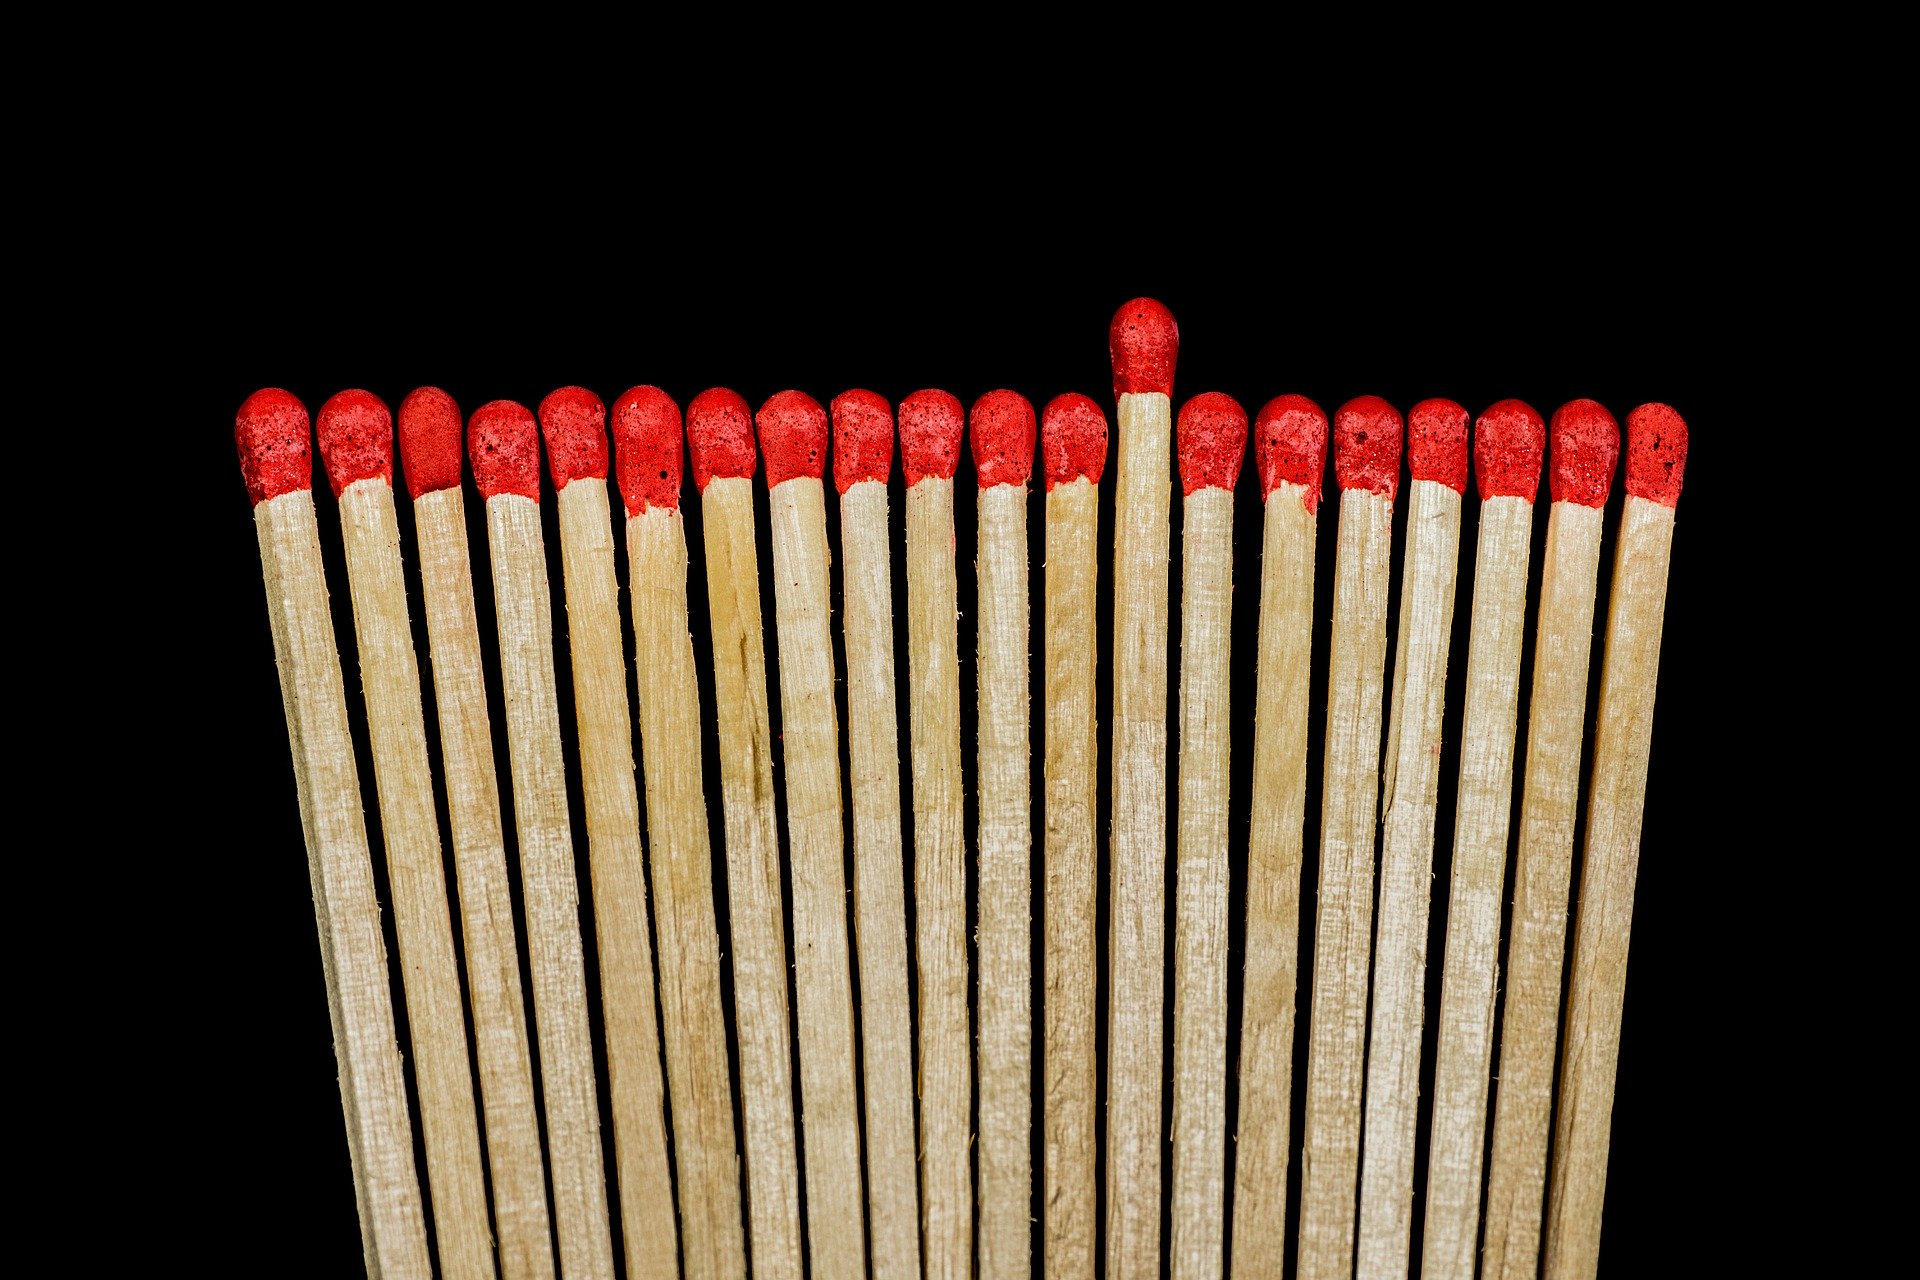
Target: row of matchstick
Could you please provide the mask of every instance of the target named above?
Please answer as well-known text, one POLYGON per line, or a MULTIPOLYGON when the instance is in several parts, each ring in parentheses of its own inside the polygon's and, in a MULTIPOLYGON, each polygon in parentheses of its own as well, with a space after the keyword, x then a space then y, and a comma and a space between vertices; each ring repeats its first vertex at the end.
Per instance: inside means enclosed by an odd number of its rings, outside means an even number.
MULTIPOLYGON (((556 496, 627 1276, 801 1276, 803 1167, 808 1253, 815 1278, 1028 1275, 1031 1169, 1033 794, 1029 751, 1029 553, 1025 545, 1036 414, 1017 394, 909 395, 898 407, 905 484, 915 939, 906 934, 887 479, 896 420, 869 391, 838 396, 829 414, 792 390, 756 414, 718 388, 681 411, 652 387, 615 404, 610 467, 623 497, 647 837, 643 842, 607 480, 608 414, 580 387, 555 392, 538 413, 504 400, 461 412, 445 392, 416 390, 398 417, 403 472, 412 497, 471 1008, 462 1009, 393 490, 393 423, 384 403, 364 391, 333 396, 318 416, 319 450, 339 501, 440 1263, 447 1276, 609 1276, 615 1273, 539 505, 542 438, 556 496), (731 1080, 680 506, 683 441, 689 444, 705 540, 739 1079, 731 1080), (977 913, 969 920, 963 824, 953 488, 964 433, 977 471, 977 913), (463 459, 485 500, 525 919, 512 910, 464 515, 463 459), (843 575, 858 1008, 853 1003, 823 478, 831 434, 843 575), (764 457, 773 549, 791 904, 782 902, 752 483, 764 457), (540 1140, 516 938, 529 955, 546 1150, 540 1140), (796 1133, 788 1041, 790 905, 804 1134, 796 1133), (977 928, 978 972, 968 974, 966 933, 977 928)), ((1481 502, 1423 1232, 1423 1275, 1592 1276, 1596 1265, 1627 942, 1683 423, 1661 404, 1631 416, 1555 1127, 1553 1078, 1603 509, 1621 434, 1606 409, 1576 400, 1554 414, 1545 547, 1490 1168, 1482 1182, 1533 508, 1549 430, 1526 405, 1506 400, 1481 415, 1444 400, 1416 405, 1405 424, 1410 503, 1386 754, 1381 749, 1392 511, 1402 465, 1402 417, 1379 398, 1352 400, 1332 418, 1333 471, 1340 490, 1299 1218, 1293 1235, 1302 1280, 1406 1276, 1445 674, 1469 455, 1481 502)), ((1108 1066, 1096 1079, 1097 500, 1109 445, 1103 411, 1083 395, 1045 407, 1044 1264, 1053 1275, 1161 1272, 1164 894, 1175 894, 1171 1273, 1279 1277, 1288 1246, 1286 1211, 1317 512, 1329 421, 1304 397, 1282 396, 1253 425, 1253 451, 1265 505, 1238 1115, 1229 1191, 1226 1101, 1229 700, 1234 485, 1246 454, 1248 421, 1218 393, 1190 399, 1173 420, 1176 329, 1158 302, 1130 303, 1111 328, 1118 416, 1113 588, 1108 1066), (1177 793, 1166 775, 1171 457, 1184 490, 1177 793), (1095 1108, 1105 1106, 1105 1231, 1097 1220, 1095 1108), (1166 805, 1177 803, 1177 845, 1168 868, 1166 805)), ((239 457, 253 502, 314 888, 369 1273, 404 1277, 432 1272, 338 653, 312 505, 309 417, 277 389, 254 394, 238 412, 239 457)))

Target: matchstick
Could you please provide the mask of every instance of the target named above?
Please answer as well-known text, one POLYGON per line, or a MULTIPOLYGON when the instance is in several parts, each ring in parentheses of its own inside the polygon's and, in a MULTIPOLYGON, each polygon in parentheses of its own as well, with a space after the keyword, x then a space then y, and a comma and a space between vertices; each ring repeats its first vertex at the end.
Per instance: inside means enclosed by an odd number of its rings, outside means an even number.
POLYGON ((1402 568, 1393 696, 1381 796, 1382 835, 1366 1083, 1357 1269, 1360 1280, 1402 1280, 1408 1270, 1429 914, 1446 680, 1460 548, 1460 510, 1468 473, 1469 417, 1464 408, 1446 399, 1429 399, 1416 404, 1407 419, 1407 453, 1411 478, 1402 568))
POLYGON ((1327 454, 1328 421, 1319 406, 1301 395, 1283 395, 1264 405, 1254 424, 1255 452, 1265 510, 1247 889, 1247 923, 1241 1039, 1239 1119, 1234 1152, 1234 1226, 1231 1273, 1242 1280, 1281 1280, 1286 1247, 1286 1193, 1291 1141, 1292 1086, 1313 615, 1313 584, 1317 518, 1327 454))
POLYGON ((694 398, 685 415, 690 457, 701 500, 727 865, 728 896, 748 1213, 750 1258, 755 1274, 788 1277, 802 1275, 798 1166, 792 1096, 784 908, 772 773, 770 728, 752 485, 756 454, 749 408, 736 393, 715 387, 694 398))
POLYGON ((252 505, 304 833, 366 1269, 370 1275, 425 1280, 432 1276, 401 1057, 397 1051, 385 953, 338 654, 335 646, 311 488, 310 420, 303 404, 288 392, 271 387, 248 396, 235 417, 235 440, 242 473, 252 505))
POLYGON ((684 1274, 691 1280, 725 1280, 745 1274, 738 1162, 712 882, 712 857, 704 789, 699 696, 687 612, 688 553, 679 505, 683 436, 679 406, 658 387, 635 387, 616 401, 612 415, 616 476, 624 500, 637 689, 649 835, 652 900, 659 943, 659 989, 673 1121, 684 1274))
POLYGON ((547 565, 539 506, 540 468, 538 429, 532 413, 514 401, 494 401, 480 407, 469 418, 467 444, 475 482, 485 502, 511 772, 554 1217, 562 1275, 609 1280, 614 1274, 572 837, 557 697, 547 565))
POLYGON ((823 482, 829 427, 826 413, 809 395, 785 390, 765 402, 754 419, 766 464, 774 564, 788 842, 791 872, 811 1274, 818 1280, 865 1275, 859 1128, 841 801, 839 746, 830 627, 830 585, 823 482))
POLYGON ((385 404, 366 391, 349 390, 331 397, 318 414, 315 437, 339 506, 370 739, 423 1129, 440 1271, 451 1278, 495 1275, 470 1067, 415 653, 406 597, 392 484, 393 422, 385 404))
POLYGON ((1049 401, 1041 417, 1042 454, 1046 469, 1045 620, 1044 900, 1045 912, 1044 1274, 1093 1277, 1098 1233, 1096 1172, 1097 1066, 1097 711, 1096 707, 1099 487, 1108 449, 1108 425, 1102 410, 1084 395, 1069 393, 1049 401))
POLYGON ((1592 400, 1576 400, 1555 411, 1550 426, 1549 515, 1536 629, 1526 765, 1501 1020, 1501 1042, 1480 1266, 1485 1280, 1533 1280, 1539 1273, 1541 1226, 1566 944, 1568 903, 1603 517, 1618 459, 1619 430, 1610 413, 1592 400))
POLYGON ((979 482, 976 555, 977 587, 978 965, 980 1139, 978 1271, 984 1277, 1025 1277, 1031 1265, 1031 806, 1028 665, 1029 622, 1026 505, 1035 452, 1035 418, 1031 404, 1016 392, 996 389, 977 399, 970 412, 971 444, 979 482))
POLYGON ((1324 748, 1320 861, 1303 1141, 1297 1272, 1300 1280, 1347 1280, 1352 1270, 1372 917, 1376 801, 1379 791, 1386 614, 1390 587, 1392 506, 1399 479, 1402 427, 1400 414, 1379 397, 1361 396, 1335 411, 1333 438, 1334 472, 1341 494, 1324 748))
POLYGON ((1570 975, 1546 1233, 1544 1280, 1590 1280, 1597 1272, 1613 1101, 1627 971, 1633 897, 1639 853, 1671 545, 1688 446, 1687 425, 1669 405, 1654 403, 1630 411, 1626 426, 1625 503, 1618 533, 1595 731, 1585 846, 1570 975))
POLYGON ((1519 400, 1504 400, 1487 409, 1476 422, 1473 440, 1474 474, 1481 502, 1473 585, 1471 626, 1430 1134, 1421 1274, 1431 1280, 1473 1280, 1478 1233, 1504 874, 1513 797, 1513 756, 1534 502, 1538 492, 1546 425, 1535 411, 1519 400))
POLYGON ((553 1249, 514 923, 461 486, 463 421, 458 406, 444 390, 424 386, 407 395, 398 412, 398 436, 405 478, 413 504, 456 875, 500 1268, 506 1280, 533 1280, 554 1275, 553 1249))
POLYGON ((626 664, 613 559, 612 527, 606 482, 608 455, 604 405, 591 391, 568 386, 545 396, 537 411, 557 501, 597 948, 624 1250, 628 1276, 671 1277, 677 1273, 676 1227, 668 1155, 639 808, 627 697, 626 664))
POLYGON ((1229 396, 1211 391, 1188 400, 1177 417, 1177 448, 1183 493, 1180 749, 1176 881, 1172 1231, 1171 1272, 1176 1279, 1205 1280, 1222 1275, 1225 1161, 1226 1017, 1229 870, 1228 811, 1230 797, 1233 490, 1245 459, 1248 423, 1244 409, 1229 396))
POLYGON ((959 401, 944 391, 918 390, 900 402, 898 417, 902 467, 906 483, 906 528, 916 922, 917 926, 919 1083, 923 1241, 927 1280, 968 1280, 973 1275, 972 1132, 972 1051, 968 997, 967 918, 960 742, 953 482, 965 419, 959 401))
POLYGON ((1160 1275, 1164 943, 1167 781, 1168 574, 1172 419, 1170 397, 1178 348, 1178 327, 1164 305, 1145 297, 1123 305, 1109 328, 1119 435, 1113 565, 1114 629, 1111 804, 1106 1276, 1111 1280, 1137 1280, 1160 1275))
POLYGON ((871 391, 851 390, 832 401, 834 476, 840 499, 850 767, 853 812, 855 937, 858 950, 870 1243, 875 1280, 919 1280, 919 1220, 913 1094, 913 1052, 906 923, 899 750, 893 644, 891 551, 887 481, 893 457, 894 419, 889 402, 871 391))

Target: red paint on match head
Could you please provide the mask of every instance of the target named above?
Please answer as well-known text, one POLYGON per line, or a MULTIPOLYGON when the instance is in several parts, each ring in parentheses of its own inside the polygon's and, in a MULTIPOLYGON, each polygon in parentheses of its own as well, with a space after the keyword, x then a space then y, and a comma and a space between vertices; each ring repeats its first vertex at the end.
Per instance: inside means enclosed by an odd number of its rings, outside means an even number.
POLYGON ((637 386, 623 393, 613 405, 611 417, 616 479, 630 517, 651 508, 677 509, 682 476, 682 418, 678 404, 662 390, 653 386, 637 386))
POLYGON ((976 467, 979 487, 984 489, 1003 484, 1026 486, 1032 474, 1035 454, 1036 420, 1032 405, 1025 397, 1011 390, 1000 389, 988 392, 975 401, 970 413, 971 450, 976 467))
POLYGON ((1170 311, 1156 300, 1142 297, 1127 303, 1118 310, 1110 326, 1109 339, 1115 394, 1156 392, 1171 395, 1178 352, 1178 327, 1170 311))
POLYGON ((762 453, 766 460, 767 483, 770 489, 791 478, 823 478, 828 449, 829 423, 825 410, 812 397, 801 391, 787 390, 775 394, 764 403, 755 418, 762 453))
POLYGON ((416 500, 428 493, 460 486, 462 473, 462 419, 458 405, 448 393, 434 386, 417 388, 404 399, 398 413, 399 448, 409 494, 416 500))
POLYGON ((1244 463, 1248 426, 1246 411, 1237 401, 1221 392, 1206 392, 1189 399, 1179 410, 1176 426, 1176 450, 1184 494, 1191 495, 1204 487, 1218 487, 1231 492, 1244 463))
POLYGON ((1656 402, 1642 405, 1629 412, 1627 427, 1626 491, 1631 495, 1675 508, 1682 487, 1688 446, 1688 429, 1682 417, 1669 405, 1656 402))
POLYGON ((926 389, 908 395, 899 406, 899 432, 903 472, 909 487, 927 476, 950 480, 955 474, 964 427, 964 410, 955 396, 937 389, 926 389))
POLYGON ((1400 413, 1380 397, 1366 395, 1350 400, 1335 412, 1333 424, 1333 453, 1336 482, 1342 490, 1362 489, 1393 499, 1397 493, 1403 425, 1400 413))
POLYGON ((532 412, 518 402, 497 399, 476 409, 468 423, 468 452, 477 486, 485 499, 512 493, 538 501, 540 496, 540 446, 538 425, 532 412))
POLYGON ((892 465, 894 428, 892 409, 888 401, 872 391, 855 389, 843 393, 831 402, 834 477, 838 491, 844 494, 853 484, 865 481, 886 482, 892 465))
POLYGON ((1407 421, 1407 443, 1409 470, 1413 479, 1441 483, 1464 495, 1468 477, 1469 415, 1461 405, 1444 397, 1420 401, 1410 412, 1407 421))
POLYGON ((562 490, 576 478, 604 478, 608 475, 608 446, 605 405, 595 393, 577 386, 568 386, 552 392, 541 401, 538 413, 555 490, 562 490))
POLYGON ((1517 399, 1505 399, 1484 410, 1476 422, 1473 440, 1474 468, 1478 493, 1482 501, 1494 496, 1513 496, 1534 502, 1538 495, 1545 440, 1545 422, 1531 406, 1517 399))
POLYGON ((696 486, 701 492, 714 478, 750 478, 756 468, 756 454, 751 411, 742 397, 729 389, 716 387, 697 395, 687 408, 686 427, 696 486))
POLYGON ((252 505, 286 493, 311 488, 310 421, 305 407, 298 398, 280 388, 265 388, 250 395, 237 412, 235 423, 235 440, 244 482, 252 505))
POLYGON ((1553 502, 1569 501, 1591 507, 1604 507, 1610 491, 1620 448, 1620 433, 1615 419, 1604 407, 1589 399, 1577 399, 1561 406, 1552 416, 1549 431, 1551 441, 1549 487, 1553 502))
POLYGON ((1274 398, 1260 410, 1254 426, 1256 466, 1260 476, 1263 502, 1282 481, 1304 486, 1303 505, 1309 514, 1316 514, 1323 487, 1329 425, 1325 413, 1315 402, 1304 396, 1289 394, 1274 398))
POLYGON ((1097 486, 1103 474, 1108 444, 1108 425, 1103 412, 1089 397, 1076 393, 1066 393, 1056 397, 1045 406, 1041 416, 1041 449, 1045 470, 1045 484, 1049 491, 1057 484, 1068 483, 1082 477, 1097 486))
POLYGON ((384 402, 369 392, 357 389, 338 392, 323 405, 315 425, 319 451, 336 498, 351 484, 362 479, 379 478, 392 482, 393 430, 392 416, 384 402))

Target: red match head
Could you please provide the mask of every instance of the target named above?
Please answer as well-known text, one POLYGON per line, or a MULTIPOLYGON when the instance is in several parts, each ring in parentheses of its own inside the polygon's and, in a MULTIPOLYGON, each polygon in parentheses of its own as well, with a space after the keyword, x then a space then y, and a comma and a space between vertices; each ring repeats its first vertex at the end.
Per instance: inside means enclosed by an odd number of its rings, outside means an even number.
POLYGON ((1626 490, 1631 495, 1676 508, 1683 481, 1688 445, 1688 431, 1684 419, 1670 406, 1658 402, 1640 405, 1629 413, 1627 431, 1626 490))
POLYGON ((1504 399, 1484 411, 1476 422, 1473 440, 1474 468, 1478 493, 1482 501, 1494 496, 1513 496, 1533 503, 1538 495, 1545 440, 1545 422, 1532 407, 1517 399, 1504 399))
POLYGON ((1400 413, 1380 397, 1366 395, 1350 400, 1335 412, 1333 427, 1333 452, 1336 481, 1342 490, 1362 489, 1393 499, 1397 493, 1403 425, 1400 413))
POLYGON ((1066 393, 1056 397, 1045 406, 1041 416, 1041 449, 1045 470, 1045 484, 1049 491, 1057 484, 1068 483, 1082 477, 1097 486, 1103 474, 1108 444, 1108 425, 1103 412, 1091 399, 1078 393, 1066 393))
POLYGON ((892 409, 887 400, 872 391, 857 389, 842 393, 831 402, 835 485, 842 495, 854 484, 864 481, 886 482, 892 465, 894 426, 892 409))
POLYGON ((250 395, 236 413, 235 440, 244 482, 252 504, 311 487, 310 423, 307 411, 298 398, 280 388, 265 388, 250 395))
POLYGON ((616 479, 630 517, 651 508, 677 509, 682 475, 682 418, 678 404, 662 390, 652 386, 637 386, 623 393, 613 405, 611 417, 616 479))
POLYGON ((1605 506, 1618 459, 1620 435, 1615 418, 1603 407, 1590 399, 1577 399, 1561 406, 1552 416, 1549 432, 1551 442, 1549 484, 1552 500, 1573 502, 1591 507, 1605 506))
POLYGON ((513 494, 539 501, 540 450, 539 429, 533 414, 524 406, 511 400, 495 400, 475 410, 468 424, 468 452, 477 486, 485 499, 504 494, 513 494))
POLYGON ((697 395, 687 408, 686 427, 696 486, 702 493, 714 478, 751 478, 756 466, 756 453, 751 412, 743 398, 729 389, 716 387, 697 395))
POLYGON ((1321 496, 1327 452, 1328 420, 1321 408, 1307 397, 1290 394, 1274 398, 1259 411, 1254 428, 1256 465, 1260 476, 1263 502, 1269 497, 1282 480, 1305 488, 1302 501, 1308 514, 1315 514, 1321 496))
POLYGON ((975 402, 970 413, 972 452, 976 467, 979 487, 984 489, 1003 484, 1026 486, 1032 474, 1035 450, 1036 423, 1032 404, 1023 396, 1010 390, 1001 389, 986 393, 975 402))
POLYGON ((605 405, 595 393, 577 386, 568 386, 552 392, 541 401, 538 414, 556 492, 563 489, 575 479, 588 478, 604 479, 608 472, 608 447, 605 405))
POLYGON ((416 388, 402 401, 398 416, 399 447, 409 495, 416 500, 427 493, 459 487, 462 474, 462 419, 458 405, 448 393, 434 386, 416 388))
POLYGON ((384 402, 369 392, 355 389, 339 392, 324 404, 315 423, 319 449, 333 492, 337 498, 346 487, 359 480, 378 478, 391 482, 394 431, 391 415, 384 402))
POLYGON ((926 389, 911 394, 900 403, 898 416, 902 467, 908 487, 926 477, 950 479, 955 475, 965 421, 963 408, 957 398, 942 390, 926 389))
POLYGON ((1142 297, 1125 304, 1117 312, 1110 326, 1110 353, 1114 376, 1115 394, 1156 392, 1171 395, 1178 352, 1178 328, 1170 311, 1156 300, 1142 297))
POLYGON ((823 478, 828 449, 829 423, 827 413, 812 397, 801 391, 787 390, 775 394, 764 403, 755 418, 762 453, 766 460, 767 481, 770 489, 791 478, 823 478))
POLYGON ((1433 398, 1416 403, 1407 418, 1407 447, 1410 473, 1413 479, 1436 481, 1463 495, 1468 479, 1469 415, 1463 407, 1449 399, 1433 398))
POLYGON ((1243 407, 1231 397, 1219 392, 1206 392, 1189 399, 1179 410, 1176 426, 1176 449, 1184 494, 1190 495, 1205 487, 1217 487, 1232 492, 1244 462, 1249 421, 1243 407))

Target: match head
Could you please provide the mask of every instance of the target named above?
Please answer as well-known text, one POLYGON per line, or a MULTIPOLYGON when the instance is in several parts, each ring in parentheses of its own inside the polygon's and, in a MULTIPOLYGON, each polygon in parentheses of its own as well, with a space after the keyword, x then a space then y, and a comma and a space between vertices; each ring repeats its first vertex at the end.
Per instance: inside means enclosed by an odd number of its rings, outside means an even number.
POLYGON ((1089 397, 1076 393, 1066 393, 1056 397, 1045 406, 1041 416, 1041 449, 1045 470, 1045 486, 1050 491, 1056 484, 1069 483, 1083 476, 1096 487, 1103 474, 1108 444, 1108 425, 1103 412, 1089 397))
POLYGON ((1494 496, 1513 496, 1533 503, 1538 495, 1546 433, 1543 418, 1529 405, 1517 399, 1504 399, 1485 410, 1476 421, 1473 440, 1474 469, 1478 493, 1482 501, 1494 496))
POLYGON ((1603 507, 1610 492, 1619 452, 1620 434, 1615 418, 1602 406, 1590 399, 1578 399, 1563 405, 1553 413, 1549 429, 1551 444, 1549 487, 1553 502, 1569 501, 1591 507, 1603 507))
POLYGON ((339 392, 324 404, 315 423, 319 450, 336 498, 351 484, 362 479, 381 478, 391 484, 394 430, 391 414, 384 402, 370 392, 356 389, 339 392))
POLYGON ((1626 489, 1629 494, 1676 508, 1683 481, 1688 445, 1688 429, 1682 417, 1669 405, 1656 402, 1642 405, 1629 412, 1627 427, 1626 489))
POLYGON ((1254 426, 1256 466, 1260 476, 1263 503, 1282 480, 1305 488, 1302 502, 1308 514, 1316 514, 1323 487, 1329 425, 1325 413, 1312 399, 1289 393, 1272 399, 1260 410, 1254 426))
POLYGON ((900 403, 898 416, 902 467, 908 487, 927 477, 950 479, 955 475, 965 421, 964 410, 955 396, 937 389, 926 389, 911 394, 900 403))
POLYGON ((1205 487, 1217 487, 1232 492, 1244 463, 1248 426, 1246 411, 1235 399, 1222 393, 1208 392, 1193 397, 1180 408, 1176 425, 1176 450, 1184 494, 1191 495, 1205 487))
POLYGON ((244 482, 252 504, 311 487, 310 423, 307 411, 298 398, 280 388, 265 388, 250 395, 236 412, 235 440, 244 482))
POLYGON ((448 392, 429 386, 415 389, 402 401, 398 416, 399 447, 409 495, 416 500, 428 493, 460 487, 462 472, 462 418, 458 405, 448 392))
POLYGON ((894 427, 892 408, 888 401, 872 391, 855 389, 841 394, 830 403, 833 432, 833 462, 836 487, 843 495, 853 484, 865 481, 886 482, 892 466, 894 427))
POLYGON ((1178 351, 1178 328, 1170 311, 1157 300, 1142 297, 1124 304, 1117 312, 1110 326, 1110 353, 1114 376, 1115 394, 1156 392, 1171 396, 1178 351))
POLYGON ((682 418, 678 404, 660 388, 639 385, 620 395, 611 413, 616 479, 630 517, 651 508, 677 510, 682 476, 682 418))
POLYGON ((1025 486, 1032 475, 1035 451, 1036 421, 1032 403, 1017 392, 1003 389, 989 392, 977 399, 971 410, 971 445, 980 489, 1003 484, 1025 486))
POLYGON ((468 423, 468 452, 478 489, 487 500, 502 494, 514 494, 538 501, 540 496, 540 445, 538 425, 532 412, 518 402, 497 399, 476 409, 468 423))
POLYGON ((767 483, 770 489, 791 478, 823 478, 828 449, 829 423, 827 413, 812 397, 801 391, 787 390, 775 394, 764 403, 755 418, 762 452, 766 460, 767 483))
POLYGON ((1399 412, 1378 396, 1364 395, 1347 402, 1335 412, 1333 426, 1333 453, 1336 482, 1342 490, 1362 489, 1393 499, 1397 493, 1403 425, 1399 412))
POLYGON ((608 475, 607 419, 605 405, 595 393, 577 386, 568 386, 550 393, 541 402, 538 413, 556 493, 577 478, 604 478, 608 475))
POLYGON ((1412 479, 1436 481, 1463 495, 1468 478, 1469 414, 1459 403, 1443 398, 1422 400, 1412 408, 1407 420, 1407 443, 1409 468, 1412 479))
POLYGON ((686 427, 696 486, 702 493, 714 478, 751 478, 757 464, 751 412, 743 398, 729 389, 716 387, 697 395, 687 408, 686 427))

